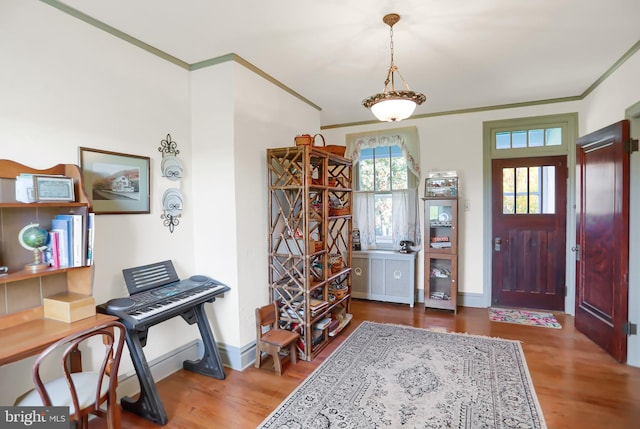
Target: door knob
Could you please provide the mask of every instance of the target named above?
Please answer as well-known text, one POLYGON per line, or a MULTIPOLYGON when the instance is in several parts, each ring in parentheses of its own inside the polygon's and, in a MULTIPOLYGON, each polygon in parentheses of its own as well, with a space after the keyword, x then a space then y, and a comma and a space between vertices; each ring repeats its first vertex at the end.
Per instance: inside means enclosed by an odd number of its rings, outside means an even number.
POLYGON ((496 237, 495 239, 494 237, 494 251, 499 252, 501 249, 501 245, 502 241, 500 237, 496 237))

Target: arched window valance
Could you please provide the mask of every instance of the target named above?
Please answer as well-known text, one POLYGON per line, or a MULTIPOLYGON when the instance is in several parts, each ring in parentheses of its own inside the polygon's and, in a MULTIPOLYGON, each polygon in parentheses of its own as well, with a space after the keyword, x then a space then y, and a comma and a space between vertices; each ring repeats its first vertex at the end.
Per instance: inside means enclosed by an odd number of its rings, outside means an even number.
POLYGON ((416 127, 406 127, 394 129, 362 133, 348 134, 346 137, 346 150, 345 157, 352 159, 354 164, 358 162, 360 155, 361 149, 396 145, 400 147, 405 158, 409 169, 419 180, 420 176, 420 170, 419 163, 420 157, 418 133, 416 127))

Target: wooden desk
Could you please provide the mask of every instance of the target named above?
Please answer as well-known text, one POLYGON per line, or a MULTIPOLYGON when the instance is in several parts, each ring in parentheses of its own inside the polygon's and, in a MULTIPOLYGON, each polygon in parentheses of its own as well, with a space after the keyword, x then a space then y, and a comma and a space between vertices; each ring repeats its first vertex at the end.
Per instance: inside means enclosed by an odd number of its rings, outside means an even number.
POLYGON ((43 311, 41 307, 32 310, 28 315, 23 314, 25 322, 17 323, 14 315, 3 316, 0 320, 0 365, 11 363, 39 353, 56 341, 66 336, 112 320, 119 320, 114 316, 100 314, 70 323, 44 318, 44 313, 39 317, 32 317, 43 311))

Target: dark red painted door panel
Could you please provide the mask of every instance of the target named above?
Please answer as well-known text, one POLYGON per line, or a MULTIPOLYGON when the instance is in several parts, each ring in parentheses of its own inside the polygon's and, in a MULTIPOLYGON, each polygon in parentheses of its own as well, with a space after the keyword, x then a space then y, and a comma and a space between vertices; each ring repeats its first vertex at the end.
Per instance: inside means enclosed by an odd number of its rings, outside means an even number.
POLYGON ((551 156, 511 159, 494 159, 492 166, 493 231, 492 282, 492 304, 550 310, 563 310, 565 305, 566 249, 566 211, 567 169, 565 156, 551 156))
POLYGON ((579 259, 576 265, 576 310, 575 323, 576 327, 620 362, 626 362, 627 340, 622 328, 628 317, 629 225, 629 152, 626 147, 629 140, 629 121, 624 120, 578 139, 576 151, 577 243, 579 247, 579 259))

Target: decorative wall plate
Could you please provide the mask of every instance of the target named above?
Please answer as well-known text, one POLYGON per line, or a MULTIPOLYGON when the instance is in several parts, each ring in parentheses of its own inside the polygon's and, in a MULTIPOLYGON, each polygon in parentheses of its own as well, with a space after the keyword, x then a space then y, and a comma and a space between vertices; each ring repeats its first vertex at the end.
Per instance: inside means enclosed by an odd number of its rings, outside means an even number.
POLYGON ((162 205, 164 210, 168 215, 175 216, 179 215, 182 210, 183 206, 182 194, 179 189, 173 188, 169 188, 164 192, 162 200, 162 205))
POLYGON ((179 159, 174 156, 170 155, 162 158, 161 167, 162 175, 168 179, 174 181, 179 180, 182 176, 183 172, 183 168, 181 163, 179 159))

